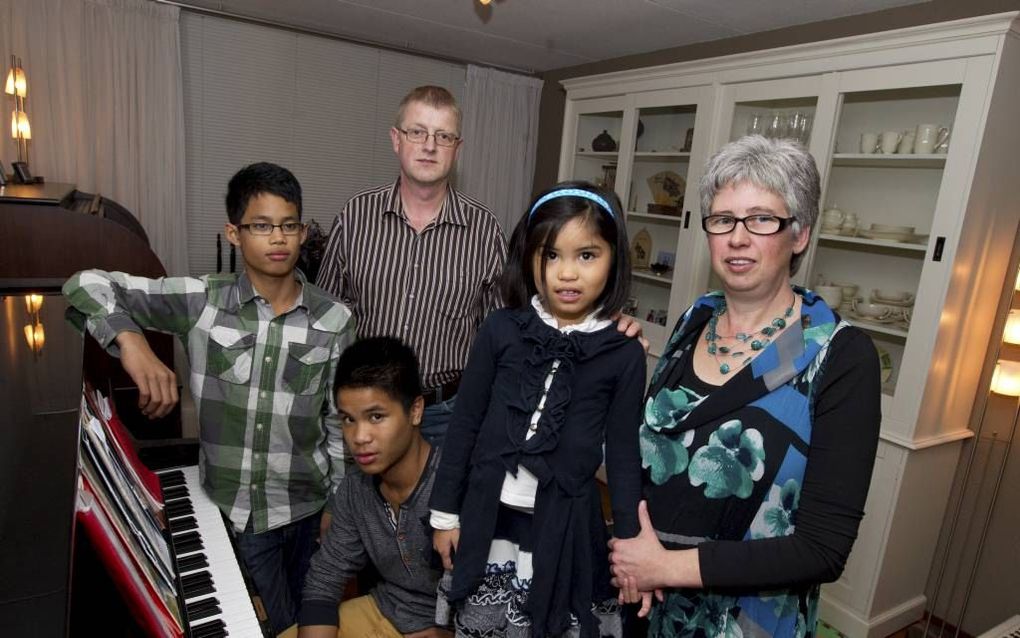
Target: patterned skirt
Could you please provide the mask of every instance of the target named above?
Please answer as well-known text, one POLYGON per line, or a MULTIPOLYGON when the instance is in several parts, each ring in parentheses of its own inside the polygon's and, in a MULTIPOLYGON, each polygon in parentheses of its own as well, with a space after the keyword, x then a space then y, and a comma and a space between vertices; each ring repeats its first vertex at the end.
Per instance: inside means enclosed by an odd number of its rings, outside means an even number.
MULTIPOLYGON (((532 577, 532 515, 501 505, 494 539, 490 546, 485 576, 478 588, 455 612, 454 625, 457 638, 531 638, 531 621, 525 609, 532 577)), ((593 604, 592 611, 596 618, 600 636, 607 638, 623 638, 620 608, 615 598, 593 604)), ((581 635, 578 619, 571 614, 571 628, 562 634, 562 638, 577 638, 581 635)), ((448 573, 440 584, 441 596, 449 577, 448 573)))

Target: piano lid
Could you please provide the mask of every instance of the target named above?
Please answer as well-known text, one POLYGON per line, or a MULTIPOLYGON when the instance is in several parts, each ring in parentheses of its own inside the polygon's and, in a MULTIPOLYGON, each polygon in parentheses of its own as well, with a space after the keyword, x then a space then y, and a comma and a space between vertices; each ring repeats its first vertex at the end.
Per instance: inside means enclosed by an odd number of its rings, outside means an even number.
POLYGON ((62 184, 6 186, 0 198, 0 237, 4 238, 5 248, 0 254, 0 288, 13 289, 58 288, 72 273, 89 268, 123 271, 146 277, 157 277, 166 275, 165 269, 144 237, 124 224, 110 219, 73 210, 76 191, 72 185, 62 184))

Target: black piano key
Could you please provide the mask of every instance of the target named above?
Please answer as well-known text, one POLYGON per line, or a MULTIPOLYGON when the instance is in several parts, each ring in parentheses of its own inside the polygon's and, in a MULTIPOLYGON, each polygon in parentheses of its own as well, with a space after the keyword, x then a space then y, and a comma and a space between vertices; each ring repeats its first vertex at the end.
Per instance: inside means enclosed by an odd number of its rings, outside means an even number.
POLYGON ((179 518, 175 517, 171 522, 170 527, 173 533, 178 533, 198 528, 197 527, 197 523, 194 516, 188 516, 179 518))
POLYGON ((191 634, 192 638, 217 638, 228 635, 225 629, 225 625, 221 619, 209 621, 204 623, 191 626, 191 634))
POLYGON ((183 473, 179 471, 171 472, 160 475, 160 482, 161 486, 164 490, 171 487, 185 484, 185 479, 183 473))
POLYGON ((180 558, 178 558, 177 563, 179 572, 187 572, 206 567, 208 567, 208 562, 204 554, 198 553, 200 554, 194 554, 180 558))
POLYGON ((192 586, 191 588, 186 587, 182 587, 183 591, 183 597, 187 600, 210 594, 215 593, 216 589, 211 582, 192 586))
POLYGON ((186 497, 189 493, 187 486, 182 484, 180 485, 169 487, 164 486, 162 490, 164 500, 169 500, 186 497))
POLYGON ((216 598, 208 598, 186 605, 186 613, 188 620, 192 623, 207 617, 221 613, 222 611, 216 598))
POLYGON ((206 571, 203 571, 181 576, 181 581, 183 589, 187 591, 203 584, 211 584, 212 580, 210 573, 206 571))
POLYGON ((172 537, 175 553, 180 554, 188 553, 204 549, 204 545, 200 537, 196 531, 190 531, 172 537))
POLYGON ((174 518, 195 513, 192 503, 189 501, 173 501, 175 502, 166 503, 165 510, 168 517, 174 518))

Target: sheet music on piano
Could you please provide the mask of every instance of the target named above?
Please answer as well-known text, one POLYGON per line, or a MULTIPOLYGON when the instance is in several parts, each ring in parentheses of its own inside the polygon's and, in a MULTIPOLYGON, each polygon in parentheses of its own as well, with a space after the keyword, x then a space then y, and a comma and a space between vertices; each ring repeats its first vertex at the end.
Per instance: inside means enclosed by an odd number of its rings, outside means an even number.
POLYGON ((80 412, 81 434, 78 516, 115 584, 147 635, 168 638, 230 636, 256 637, 264 636, 221 513, 201 488, 196 466, 154 474, 122 447, 125 440, 117 417, 108 399, 85 384, 80 412), (161 498, 153 498, 152 482, 162 484, 161 498))

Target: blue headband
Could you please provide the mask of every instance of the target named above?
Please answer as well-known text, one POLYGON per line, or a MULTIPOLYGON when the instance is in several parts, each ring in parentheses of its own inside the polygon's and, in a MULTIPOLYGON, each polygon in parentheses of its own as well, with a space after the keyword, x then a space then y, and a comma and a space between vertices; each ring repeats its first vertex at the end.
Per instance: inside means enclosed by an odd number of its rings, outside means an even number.
POLYGON ((599 204, 607 213, 611 217, 615 217, 609 204, 605 199, 598 195, 587 190, 572 188, 567 188, 550 192, 538 199, 530 210, 528 215, 529 219, 533 216, 537 208, 548 201, 557 198, 570 196, 583 198, 599 204))

